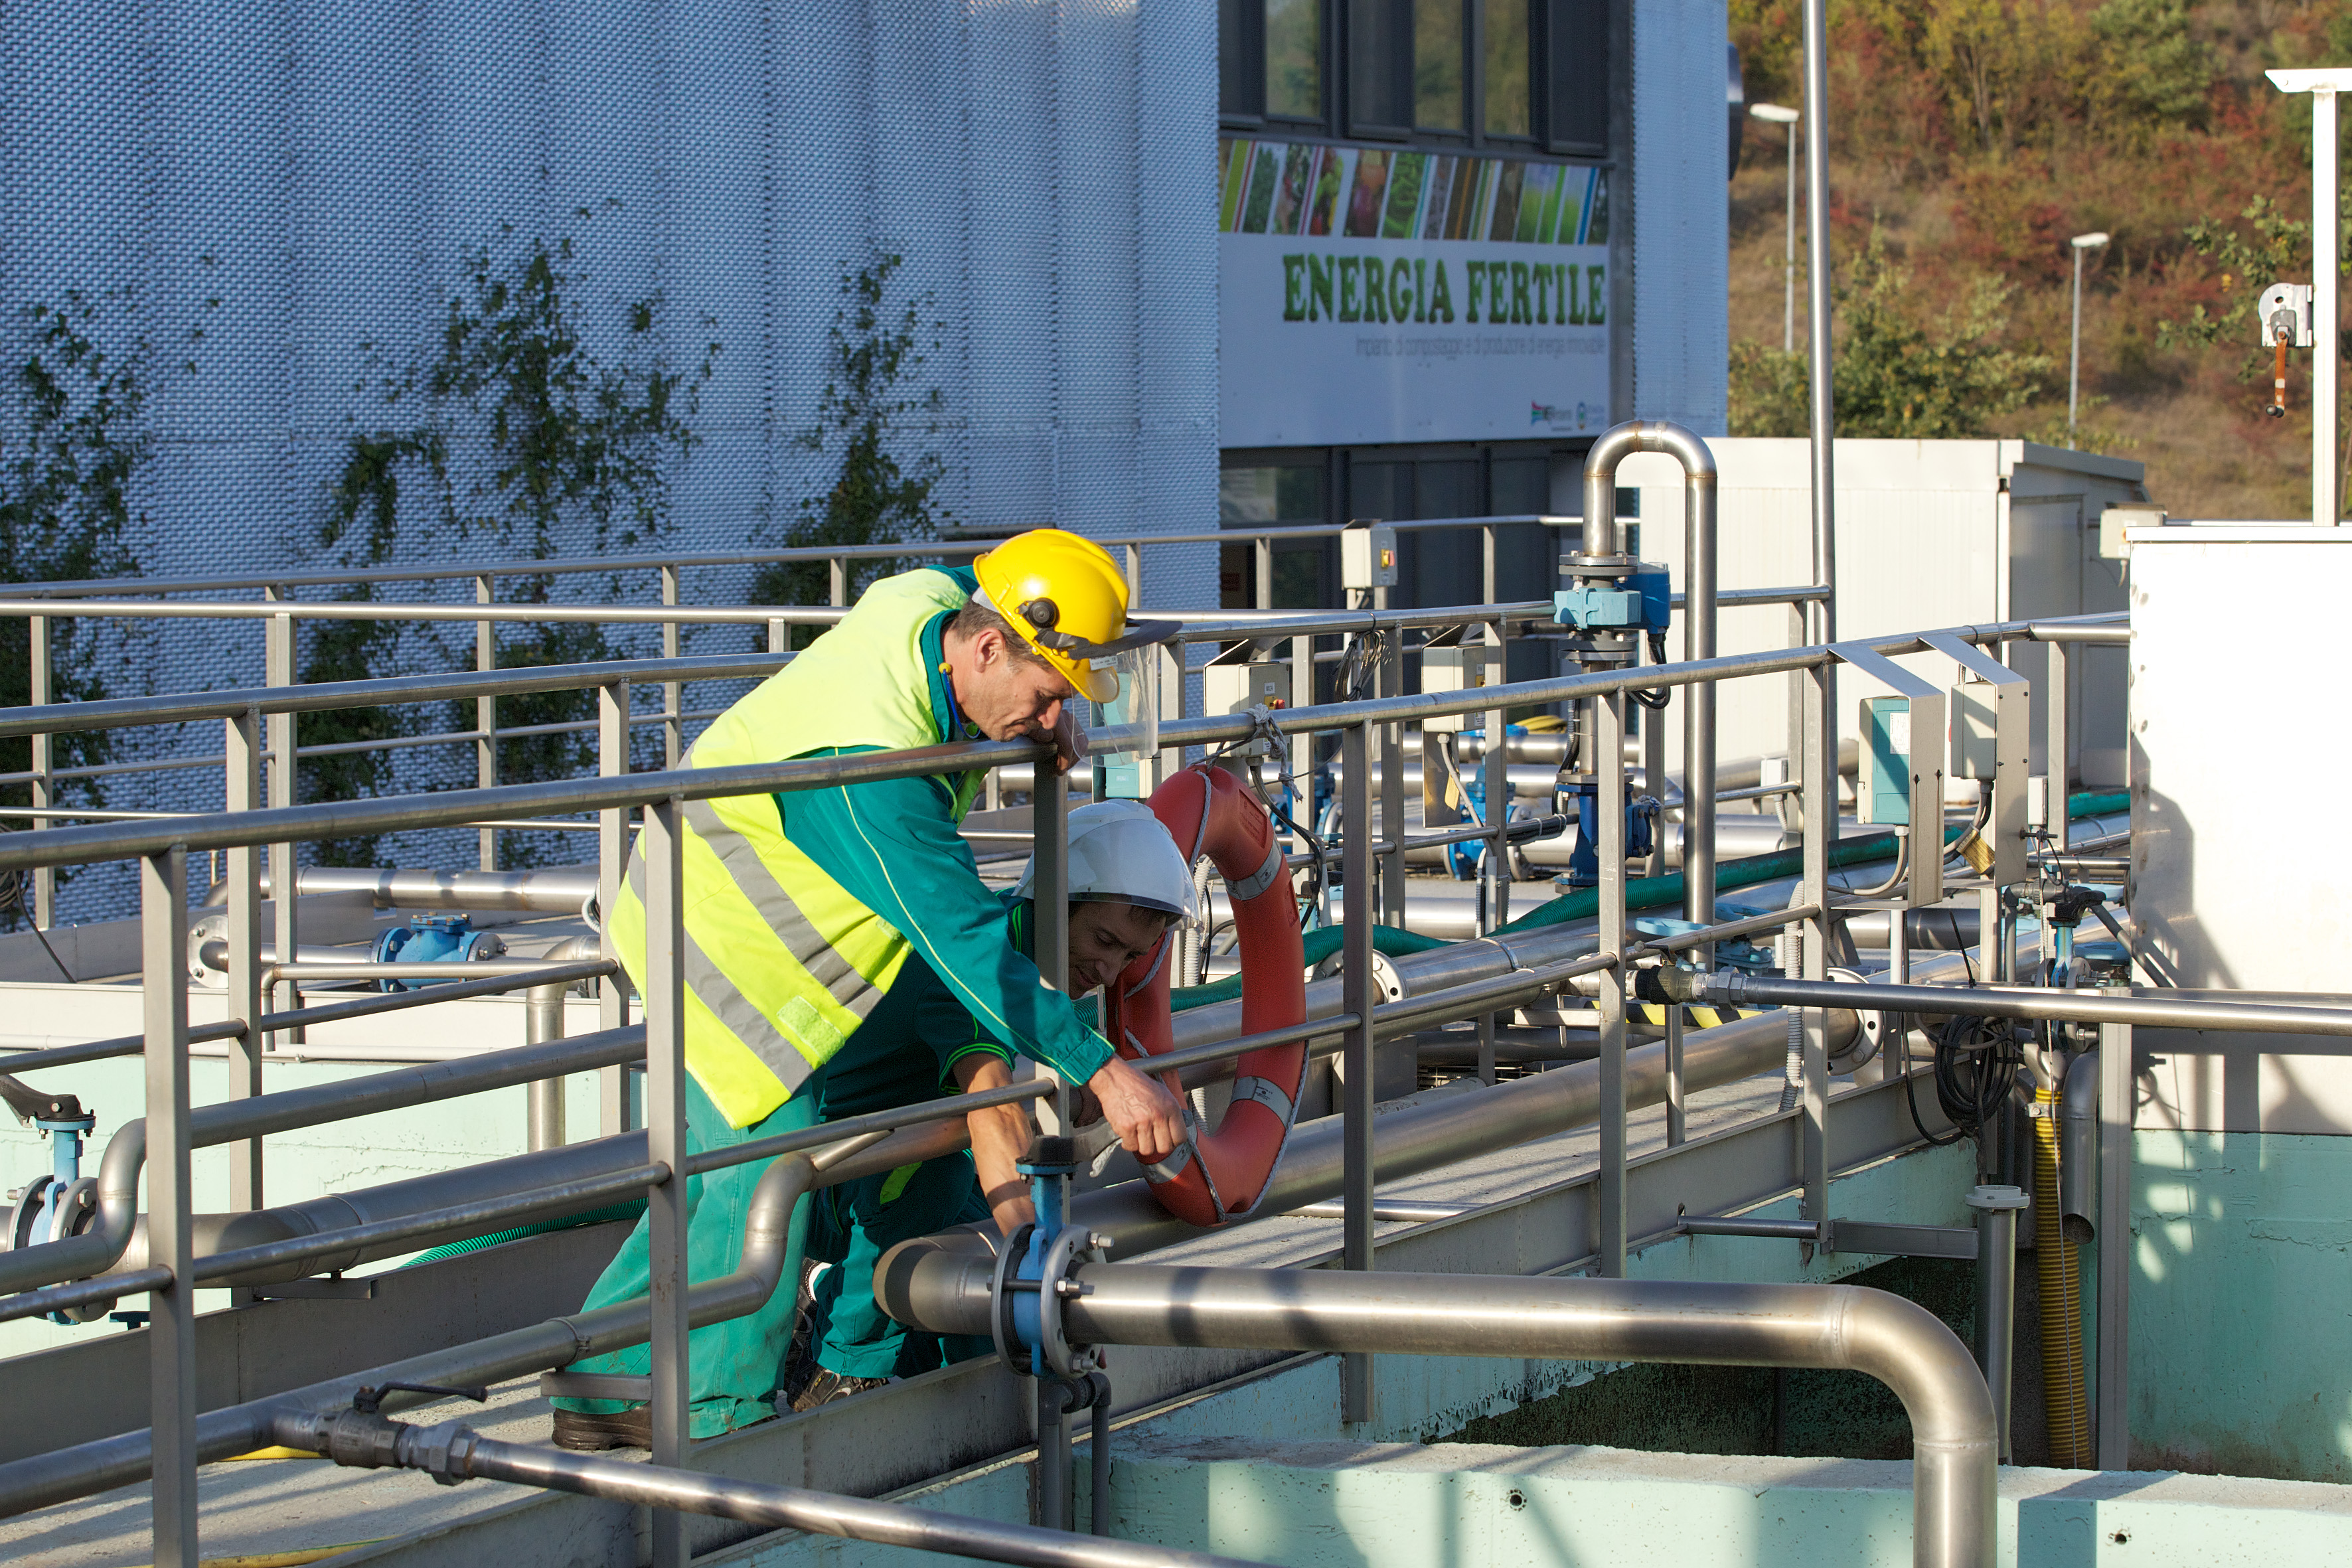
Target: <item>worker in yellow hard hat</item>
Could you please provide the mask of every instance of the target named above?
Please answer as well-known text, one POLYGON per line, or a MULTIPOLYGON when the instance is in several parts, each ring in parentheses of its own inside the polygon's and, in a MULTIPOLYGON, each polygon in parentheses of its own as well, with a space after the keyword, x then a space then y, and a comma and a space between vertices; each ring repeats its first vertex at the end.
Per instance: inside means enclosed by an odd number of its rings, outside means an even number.
MULTIPOLYGON (((1010 938, 1007 908, 982 882, 958 826, 982 790, 985 772, 972 771, 687 803, 682 815, 688 1138, 697 1150, 743 1142, 815 1124, 824 1075, 917 956, 991 1037, 1090 1090, 1124 1145, 1147 1163, 1170 1156, 1184 1141, 1183 1107, 1161 1084, 1127 1065, 1010 938)), ((1128 584, 1099 544, 1050 528, 1012 537, 964 569, 921 568, 874 583, 846 616, 719 718, 692 745, 687 766, 718 767, 985 739, 1048 742, 1065 770, 1084 755, 1084 731, 1071 703, 1115 695, 1119 656, 1172 634, 1172 625, 1130 626, 1128 584)), ((772 1415, 797 1306, 789 1284, 759 1312, 695 1331, 691 1347, 692 1436, 709 1437, 772 1415)), ((739 1258, 747 1206, 764 1161, 695 1176, 689 1187, 689 1274, 696 1282, 727 1274, 739 1258)), ((559 1400, 554 1440, 574 1449, 644 1445, 649 1427, 642 1404, 559 1400)), ((633 976, 643 977, 646 945, 641 847, 608 922, 614 951, 633 976)), ((646 1226, 642 1220, 591 1293, 589 1308, 645 1294, 649 1278, 646 1226)), ((578 1371, 644 1373, 648 1356, 644 1346, 580 1363, 578 1371)), ((783 1281, 799 1280, 806 1205, 792 1225, 783 1281)))

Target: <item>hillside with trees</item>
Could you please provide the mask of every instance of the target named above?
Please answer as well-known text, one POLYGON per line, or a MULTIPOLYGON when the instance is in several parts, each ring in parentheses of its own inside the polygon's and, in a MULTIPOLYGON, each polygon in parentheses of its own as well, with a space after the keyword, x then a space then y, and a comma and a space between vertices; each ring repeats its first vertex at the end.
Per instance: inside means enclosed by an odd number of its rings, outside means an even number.
MULTIPOLYGON (((1832 168, 1839 433, 1858 436, 2020 436, 2065 445, 2072 235, 2105 230, 2112 244, 2086 254, 2083 318, 2083 400, 2076 445, 2145 460, 2152 496, 2179 517, 2294 517, 2309 511, 2309 354, 2294 356, 2286 417, 2269 418, 2270 354, 2256 348, 2253 301, 2268 282, 2310 279, 2309 98, 2280 94, 2262 75, 2272 67, 2352 64, 2352 0, 1843 0, 1831 7, 1832 168)), ((1802 195, 1801 191, 1797 355, 1781 353, 1785 132, 1751 119, 1731 194, 1732 429, 1736 435, 1795 435, 1804 430, 1802 195)), ((1802 107, 1798 0, 1731 0, 1732 37, 1743 54, 1748 100, 1802 107)))

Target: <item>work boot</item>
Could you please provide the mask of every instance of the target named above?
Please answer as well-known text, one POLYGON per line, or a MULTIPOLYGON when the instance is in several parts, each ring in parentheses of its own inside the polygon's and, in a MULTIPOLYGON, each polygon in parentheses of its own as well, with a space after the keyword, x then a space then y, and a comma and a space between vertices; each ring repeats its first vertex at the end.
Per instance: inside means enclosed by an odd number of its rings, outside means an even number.
POLYGON ((814 1286, 826 1264, 811 1259, 803 1264, 796 1300, 796 1317, 776 1402, 784 1410, 796 1409, 795 1401, 819 1370, 814 1357, 814 1286))
POLYGON ((845 1377, 820 1366, 797 1397, 792 1401, 792 1409, 796 1413, 806 1412, 824 1404, 843 1399, 885 1385, 896 1380, 889 1377, 845 1377))
POLYGON ((648 1405, 635 1405, 614 1414, 592 1414, 556 1409, 553 1414, 552 1442, 557 1447, 572 1451, 593 1453, 614 1448, 650 1449, 650 1420, 648 1405))

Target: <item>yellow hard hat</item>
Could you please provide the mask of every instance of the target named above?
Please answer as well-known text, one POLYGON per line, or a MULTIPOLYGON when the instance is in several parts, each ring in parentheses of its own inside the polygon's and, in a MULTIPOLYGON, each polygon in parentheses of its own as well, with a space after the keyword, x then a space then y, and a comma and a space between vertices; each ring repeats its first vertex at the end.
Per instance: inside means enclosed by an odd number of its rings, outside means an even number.
POLYGON ((1107 703, 1118 696, 1117 656, 1173 636, 1176 622, 1129 624, 1129 588, 1108 552, 1090 539, 1057 529, 1038 529, 1014 536, 979 557, 973 565, 982 595, 1045 662, 1089 700, 1107 703))

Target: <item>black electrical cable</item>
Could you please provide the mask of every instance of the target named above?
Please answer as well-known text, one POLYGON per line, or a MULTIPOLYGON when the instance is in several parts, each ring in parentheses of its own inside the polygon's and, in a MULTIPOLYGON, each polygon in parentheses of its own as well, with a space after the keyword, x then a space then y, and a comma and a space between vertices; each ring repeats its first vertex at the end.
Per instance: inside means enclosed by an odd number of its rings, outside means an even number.
POLYGON ((1934 1070, 1939 1107, 1960 1132, 1972 1137, 1995 1118, 2012 1094, 2024 1057, 2015 1034, 2007 1022, 1958 1015, 1946 1025, 1936 1045, 1934 1070))
MULTIPOLYGON (((1641 707, 1654 711, 1662 711, 1667 708, 1672 695, 1671 687, 1650 689, 1629 689, 1628 695, 1641 707)), ((1666 664, 1664 633, 1654 632, 1648 637, 1653 664, 1666 664)))
MULTIPOLYGON (((1927 1131, 1916 1102, 1916 1079, 1906 1077, 1906 1107, 1920 1136, 1934 1146, 1947 1146, 1974 1134, 1984 1120, 1979 1117, 1972 1125, 1964 1114, 1953 1111, 1953 1100, 1946 1095, 1948 1070, 1958 1082, 1958 1067, 1948 1068, 1948 1058, 1955 1052, 1955 1027, 1966 1024, 1984 1025, 1988 1020, 1972 1020, 1956 1016, 1948 1025, 1934 1047, 1933 1063, 1940 1107, 1956 1126, 1950 1135, 1939 1138, 1927 1131)), ((1956 948, 1962 957, 1969 988, 1977 984, 1972 963, 1958 924, 1956 912, 1947 909, 1946 912, 1956 948)), ((1971 1079, 1963 1110, 1973 1110, 1978 1085, 1971 1079)), ((2009 1068, 2008 1081, 2013 1085, 2015 1074, 2013 1062, 2009 1068)), ((1890 1032, 1897 1026, 1889 1022, 1890 1032)))

